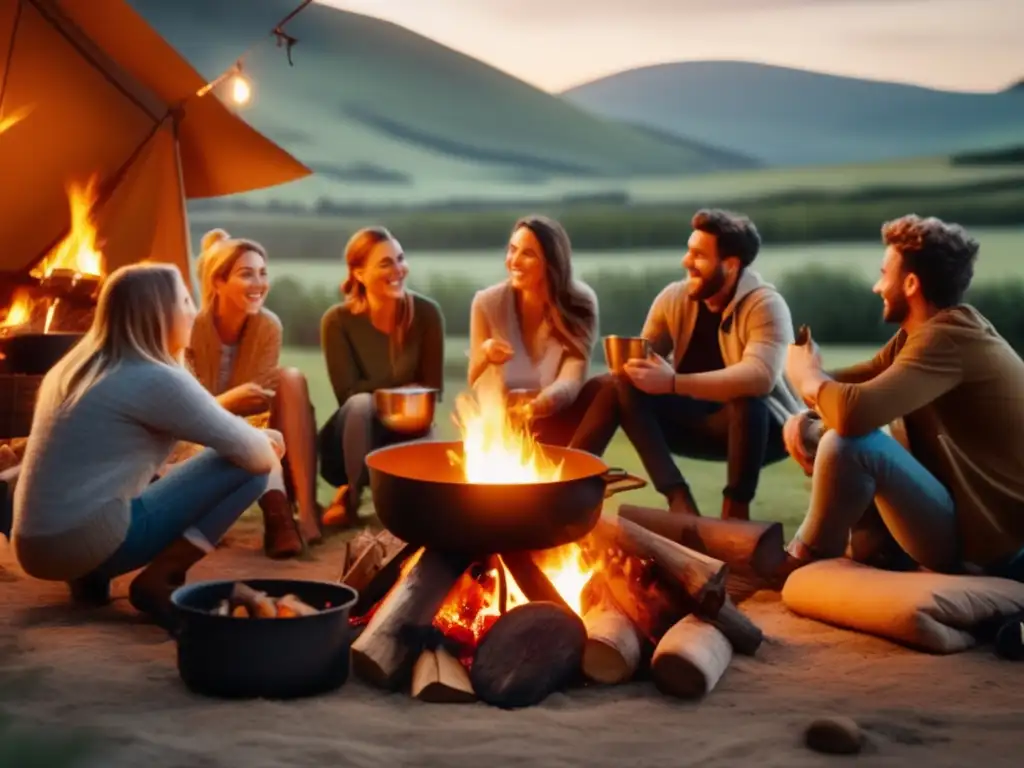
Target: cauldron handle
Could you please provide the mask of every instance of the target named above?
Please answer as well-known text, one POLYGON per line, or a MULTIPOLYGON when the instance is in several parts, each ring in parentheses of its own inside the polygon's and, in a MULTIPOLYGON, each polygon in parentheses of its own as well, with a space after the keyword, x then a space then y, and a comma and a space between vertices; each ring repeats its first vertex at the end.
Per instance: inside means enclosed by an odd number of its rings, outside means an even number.
POLYGON ((639 477, 630 474, 623 469, 619 468, 610 468, 601 476, 605 483, 605 490, 604 494, 605 498, 609 497, 622 492, 644 488, 648 485, 647 481, 639 477))

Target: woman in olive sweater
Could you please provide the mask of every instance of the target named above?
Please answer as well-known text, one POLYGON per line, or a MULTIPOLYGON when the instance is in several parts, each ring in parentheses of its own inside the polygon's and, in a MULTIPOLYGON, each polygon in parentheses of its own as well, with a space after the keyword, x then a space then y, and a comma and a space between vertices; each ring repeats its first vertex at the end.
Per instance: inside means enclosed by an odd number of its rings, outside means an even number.
POLYGON ((385 428, 376 417, 373 391, 416 384, 442 391, 444 362, 444 320, 438 304, 405 288, 405 281, 410 269, 400 243, 383 227, 369 227, 354 234, 347 244, 345 256, 348 272, 341 289, 343 301, 326 312, 322 320, 321 341, 331 384, 339 406, 320 432, 321 475, 339 490, 323 521, 325 525, 354 524, 366 481, 365 455, 376 448, 429 435, 400 435, 385 428))
POLYGON ((69 582, 74 599, 95 604, 108 601, 110 579, 145 566, 129 585, 129 600, 134 607, 167 627, 173 618, 169 594, 184 582, 186 572, 212 549, 237 518, 265 491, 268 477, 285 451, 280 433, 258 429, 224 410, 179 362, 190 335, 196 309, 178 270, 166 265, 137 265, 118 269, 106 279, 90 331, 43 379, 34 414, 33 425, 15 494, 12 544, 22 569, 36 578, 69 582), (149 482, 180 439, 212 448, 183 463, 157 482, 149 482))

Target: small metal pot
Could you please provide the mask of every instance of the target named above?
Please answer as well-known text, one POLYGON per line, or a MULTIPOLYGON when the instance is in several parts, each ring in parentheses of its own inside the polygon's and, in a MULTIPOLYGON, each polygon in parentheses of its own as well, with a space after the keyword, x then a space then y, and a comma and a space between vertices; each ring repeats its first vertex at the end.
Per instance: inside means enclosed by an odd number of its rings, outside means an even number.
POLYGON ((170 598, 178 613, 177 644, 177 661, 180 677, 190 690, 205 695, 226 698, 259 698, 286 699, 323 693, 340 687, 349 677, 351 633, 348 616, 359 594, 345 585, 326 582, 280 579, 245 579, 245 584, 272 597, 291 594, 320 611, 317 615, 289 618, 246 618, 214 615, 210 612, 231 594, 235 580, 196 582, 177 589, 170 598))
POLYGON ((400 388, 379 389, 374 392, 374 402, 378 420, 389 430, 398 434, 417 435, 424 433, 433 425, 438 389, 424 387, 398 387, 400 388))
POLYGON ((642 337, 623 337, 612 335, 603 338, 603 343, 606 362, 610 371, 614 373, 621 373, 625 364, 632 359, 647 359, 651 353, 650 343, 642 337))

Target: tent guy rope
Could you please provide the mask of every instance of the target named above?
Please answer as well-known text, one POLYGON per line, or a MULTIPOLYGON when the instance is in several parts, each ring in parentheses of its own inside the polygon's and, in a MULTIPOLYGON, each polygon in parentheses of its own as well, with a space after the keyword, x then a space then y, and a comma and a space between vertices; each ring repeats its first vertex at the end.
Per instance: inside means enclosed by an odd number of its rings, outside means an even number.
MULTIPOLYGON (((251 86, 245 77, 243 61, 245 57, 266 41, 261 40, 246 51, 226 71, 197 91, 196 95, 202 97, 228 79, 232 80, 231 99, 237 104, 242 105, 248 102, 251 95, 251 86)), ((312 0, 303 0, 301 4, 279 21, 273 28, 270 34, 276 41, 277 47, 285 46, 289 66, 293 66, 292 53, 293 46, 298 43, 298 39, 286 32, 283 27, 314 1, 312 0)))

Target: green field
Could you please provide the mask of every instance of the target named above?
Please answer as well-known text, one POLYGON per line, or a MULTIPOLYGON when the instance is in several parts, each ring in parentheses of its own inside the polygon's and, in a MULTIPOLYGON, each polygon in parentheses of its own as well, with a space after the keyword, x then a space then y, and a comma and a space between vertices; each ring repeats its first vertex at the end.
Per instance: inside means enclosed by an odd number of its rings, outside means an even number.
MULTIPOLYGON (((883 250, 880 242, 765 245, 755 267, 768 280, 778 280, 785 272, 801 270, 813 265, 831 267, 856 272, 873 281, 877 274, 883 250)), ((505 272, 502 245, 497 242, 493 250, 446 251, 408 250, 411 283, 425 285, 449 276, 476 282, 482 287, 503 279, 505 272)), ((972 228, 971 232, 980 240, 982 247, 976 270, 976 281, 984 282, 1024 276, 1024 228, 972 228)), ((590 274, 601 272, 663 270, 678 267, 682 254, 681 249, 640 249, 623 252, 577 251, 573 257, 574 270, 584 279, 590 274)), ((272 279, 292 277, 308 289, 340 283, 344 276, 340 255, 337 261, 277 259, 271 263, 272 279)))
MULTIPOLYGON (((805 512, 808 499, 809 481, 793 461, 785 461, 764 469, 758 495, 752 507, 752 515, 759 519, 781 521, 784 525, 788 536, 794 532, 805 512)), ((281 357, 284 364, 298 367, 307 377, 319 424, 323 422, 337 406, 328 381, 321 353, 316 350, 286 349, 281 357)), ((692 487, 703 512, 709 515, 718 515, 721 503, 721 491, 725 481, 724 464, 679 459, 679 464, 692 487)), ((604 458, 608 464, 644 477, 643 468, 631 446, 620 431, 611 444, 604 458)), ((455 395, 466 387, 464 379, 450 379, 446 384, 446 397, 439 409, 436 422, 440 438, 455 439, 457 433, 451 421, 451 407, 455 395)), ((839 367, 864 359, 873 353, 873 349, 845 347, 823 349, 824 362, 831 367, 839 367)), ((661 506, 663 500, 651 487, 611 498, 609 508, 616 509, 621 502, 661 506)), ((466 339, 452 338, 446 342, 446 355, 450 361, 465 360, 466 339)), ((327 502, 333 491, 324 484, 320 490, 321 501, 327 502)), ((365 498, 363 515, 372 514, 368 492, 365 498)))

